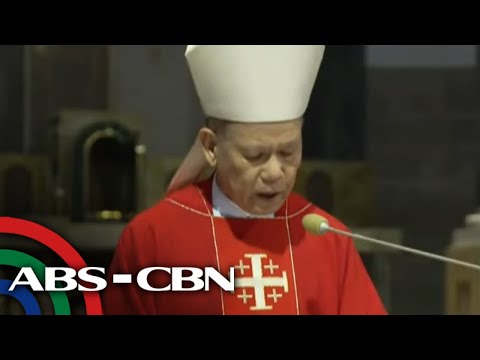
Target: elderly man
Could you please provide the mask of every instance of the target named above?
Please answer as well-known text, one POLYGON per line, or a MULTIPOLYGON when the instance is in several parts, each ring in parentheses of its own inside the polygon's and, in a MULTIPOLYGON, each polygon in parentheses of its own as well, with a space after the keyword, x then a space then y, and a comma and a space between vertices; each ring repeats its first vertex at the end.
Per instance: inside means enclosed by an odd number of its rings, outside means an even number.
MULTIPOLYGON (((138 215, 126 228, 118 244, 109 273, 135 274, 146 267, 212 267, 227 276, 231 268, 235 269, 235 291, 225 291, 212 282, 208 291, 147 291, 136 285, 110 285, 103 295, 104 313, 109 314, 260 314, 387 314, 351 238, 333 234, 315 237, 304 230, 302 220, 305 215, 313 213, 323 216, 335 227, 347 230, 341 222, 298 195, 291 192, 302 157, 302 131, 303 119, 326 47, 320 45, 188 45, 186 55, 198 96, 206 117, 206 124, 198 133, 196 142, 173 178, 166 196, 155 206, 138 215), (214 168, 214 174, 206 180, 199 179, 207 168, 214 168)), ((170 281, 167 272, 155 271, 148 278, 151 287, 164 288, 170 281)))

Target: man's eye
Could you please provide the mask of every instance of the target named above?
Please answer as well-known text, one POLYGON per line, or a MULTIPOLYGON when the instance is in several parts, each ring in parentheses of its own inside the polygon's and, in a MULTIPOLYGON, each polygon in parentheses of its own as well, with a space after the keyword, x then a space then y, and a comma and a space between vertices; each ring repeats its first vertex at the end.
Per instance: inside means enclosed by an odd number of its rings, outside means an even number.
POLYGON ((262 154, 258 153, 260 154, 249 154, 245 155, 245 158, 250 161, 260 160, 259 159, 261 158, 262 154))

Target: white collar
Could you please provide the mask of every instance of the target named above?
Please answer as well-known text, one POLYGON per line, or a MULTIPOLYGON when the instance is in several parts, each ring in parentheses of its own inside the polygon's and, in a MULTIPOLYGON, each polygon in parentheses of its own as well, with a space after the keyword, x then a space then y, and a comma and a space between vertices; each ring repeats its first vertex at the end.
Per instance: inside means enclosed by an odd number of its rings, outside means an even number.
POLYGON ((216 180, 216 176, 215 175, 212 185, 212 197, 213 213, 214 217, 239 218, 273 218, 275 214, 262 215, 262 216, 250 214, 241 209, 241 208, 230 200, 222 191, 219 187, 216 180))

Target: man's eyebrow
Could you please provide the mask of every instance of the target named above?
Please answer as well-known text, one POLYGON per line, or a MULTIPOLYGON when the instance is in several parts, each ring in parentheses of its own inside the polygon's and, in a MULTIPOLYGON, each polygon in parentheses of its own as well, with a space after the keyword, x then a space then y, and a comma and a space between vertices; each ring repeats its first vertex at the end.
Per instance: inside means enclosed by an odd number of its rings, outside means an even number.
POLYGON ((240 149, 243 151, 248 151, 263 150, 265 147, 266 146, 260 143, 251 143, 253 144, 244 145, 240 145, 240 149))
POLYGON ((292 147, 298 144, 298 140, 296 139, 292 139, 294 140, 291 140, 282 144, 282 147, 292 147))

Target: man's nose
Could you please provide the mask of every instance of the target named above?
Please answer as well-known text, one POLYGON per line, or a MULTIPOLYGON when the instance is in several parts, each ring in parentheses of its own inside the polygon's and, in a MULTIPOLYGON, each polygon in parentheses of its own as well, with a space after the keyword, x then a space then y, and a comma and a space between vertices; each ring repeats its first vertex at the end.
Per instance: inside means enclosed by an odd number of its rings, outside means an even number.
POLYGON ((261 177, 264 182, 267 183, 274 183, 278 181, 282 178, 283 174, 283 168, 282 164, 278 159, 277 157, 273 156, 272 156, 265 165, 262 171, 261 177))

